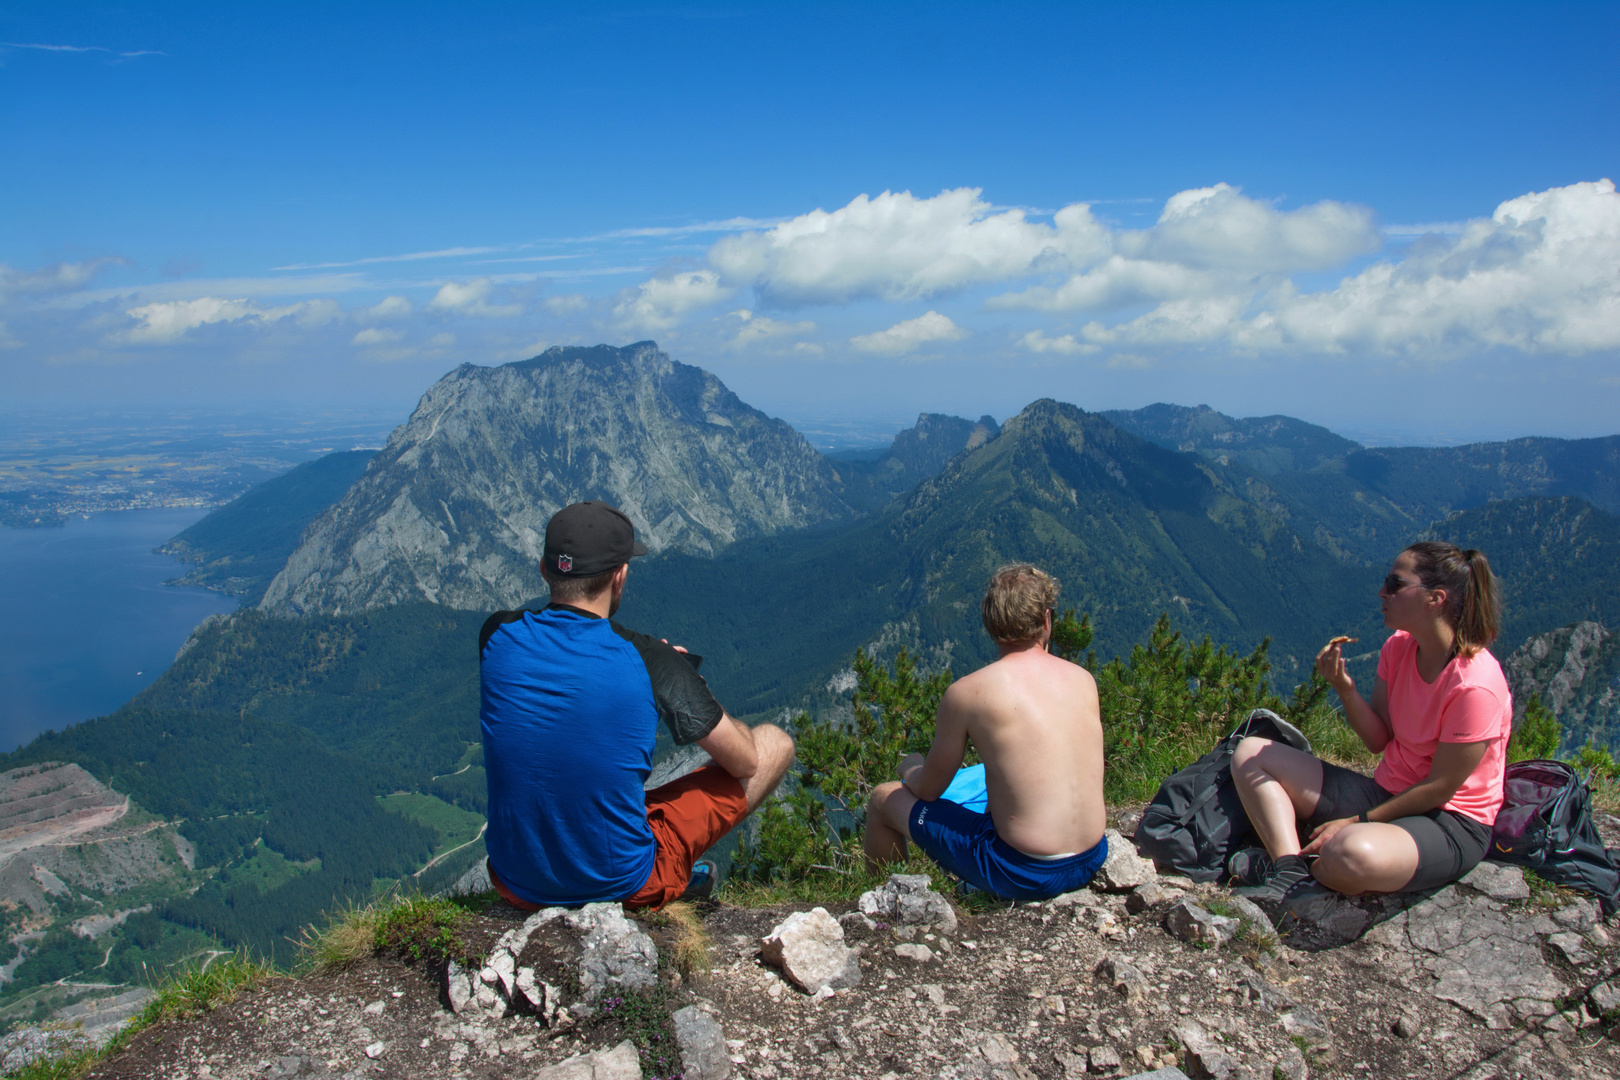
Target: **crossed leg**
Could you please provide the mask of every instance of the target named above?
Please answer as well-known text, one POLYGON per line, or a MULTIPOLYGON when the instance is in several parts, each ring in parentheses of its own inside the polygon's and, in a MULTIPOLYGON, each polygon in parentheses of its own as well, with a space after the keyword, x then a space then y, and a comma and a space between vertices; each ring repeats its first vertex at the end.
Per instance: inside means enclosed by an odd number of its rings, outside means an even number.
POLYGON ((906 857, 910 812, 919 799, 897 779, 875 787, 868 802, 863 844, 868 867, 875 870, 885 864, 902 860, 906 857))
MULTIPOLYGON (((1309 754, 1264 738, 1244 738, 1234 754, 1232 769, 1234 782, 1251 822, 1272 858, 1301 854, 1302 847, 1297 820, 1311 817, 1317 811, 1323 793, 1324 773, 1322 762, 1309 754)), ((1324 844, 1310 873, 1323 885, 1346 894, 1399 891, 1410 882, 1418 869, 1419 853, 1415 839, 1402 828, 1387 823, 1353 823, 1343 827, 1324 844)))

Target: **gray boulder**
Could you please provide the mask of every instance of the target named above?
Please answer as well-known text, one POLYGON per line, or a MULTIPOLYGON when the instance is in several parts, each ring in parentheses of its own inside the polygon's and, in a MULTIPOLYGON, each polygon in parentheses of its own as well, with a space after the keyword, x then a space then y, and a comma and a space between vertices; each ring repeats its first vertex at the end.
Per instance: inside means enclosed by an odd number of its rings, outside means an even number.
POLYGON ((727 1080, 731 1073, 731 1064, 722 1028, 714 1017, 697 1005, 691 1005, 676 1011, 671 1016, 681 1054, 682 1074, 685 1080, 727 1080))
POLYGON ((948 899, 931 889, 931 880, 925 875, 892 874, 883 887, 863 893, 858 904, 861 913, 871 918, 908 925, 931 925, 943 933, 955 933, 958 921, 954 910, 948 899))
POLYGON ((840 989, 859 985, 861 978, 857 954, 844 944, 843 927, 823 908, 817 907, 808 912, 796 912, 779 924, 762 941, 762 957, 766 963, 778 967, 789 980, 808 993, 817 994, 825 988, 840 989))
POLYGON ((1109 829, 1105 834, 1108 844, 1108 857, 1091 882, 1093 889, 1111 892, 1127 892, 1156 879, 1158 875, 1154 863, 1138 855, 1133 842, 1124 837, 1116 830, 1109 829))
POLYGON ((1172 906, 1165 916, 1166 929, 1180 940, 1190 944, 1217 947, 1231 940, 1242 927, 1240 920, 1214 914, 1184 898, 1172 906))

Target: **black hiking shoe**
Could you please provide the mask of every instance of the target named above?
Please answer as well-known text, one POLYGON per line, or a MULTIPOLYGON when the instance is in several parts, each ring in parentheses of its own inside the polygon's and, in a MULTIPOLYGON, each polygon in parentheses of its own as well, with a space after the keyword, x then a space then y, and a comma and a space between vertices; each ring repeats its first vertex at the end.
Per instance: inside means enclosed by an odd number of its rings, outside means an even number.
POLYGON ((1312 880, 1306 860, 1301 855, 1288 855, 1274 860, 1272 868, 1263 883, 1232 890, 1233 895, 1245 897, 1259 904, 1279 904, 1291 889, 1303 882, 1312 880))
POLYGON ((1240 850, 1232 854, 1227 861, 1226 868, 1233 886, 1257 886, 1263 884, 1275 868, 1273 861, 1263 847, 1248 847, 1240 850))
POLYGON ((699 860, 693 866, 688 886, 678 899, 685 901, 707 900, 712 895, 717 879, 717 865, 709 860, 699 860))

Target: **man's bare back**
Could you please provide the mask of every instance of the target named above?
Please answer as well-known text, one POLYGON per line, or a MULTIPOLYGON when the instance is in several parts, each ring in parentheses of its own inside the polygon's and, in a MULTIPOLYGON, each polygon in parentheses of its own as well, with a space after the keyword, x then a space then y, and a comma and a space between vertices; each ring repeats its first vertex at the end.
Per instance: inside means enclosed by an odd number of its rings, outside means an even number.
POLYGON ((1088 851, 1103 835, 1106 818, 1102 794, 1103 739, 1095 680, 1084 668, 1050 654, 1034 642, 953 683, 941 701, 934 744, 922 771, 909 786, 922 797, 937 796, 926 781, 948 768, 952 776, 960 763, 959 739, 971 739, 985 763, 989 813, 1001 838, 1027 855, 1050 856, 1088 851))

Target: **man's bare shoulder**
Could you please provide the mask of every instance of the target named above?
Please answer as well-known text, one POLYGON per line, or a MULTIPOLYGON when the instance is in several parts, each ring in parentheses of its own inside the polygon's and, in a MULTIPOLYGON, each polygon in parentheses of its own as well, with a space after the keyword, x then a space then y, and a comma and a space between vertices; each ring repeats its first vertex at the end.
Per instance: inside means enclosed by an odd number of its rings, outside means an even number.
POLYGON ((999 686, 1009 683, 1025 683, 1032 678, 1050 682, 1072 682, 1077 685, 1095 689, 1095 679, 1084 667, 1048 653, 1032 651, 1003 657, 955 681, 947 691, 947 696, 969 697, 992 692, 999 686))

